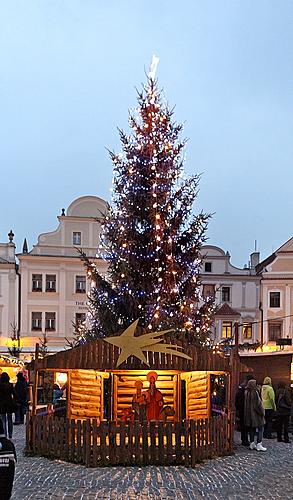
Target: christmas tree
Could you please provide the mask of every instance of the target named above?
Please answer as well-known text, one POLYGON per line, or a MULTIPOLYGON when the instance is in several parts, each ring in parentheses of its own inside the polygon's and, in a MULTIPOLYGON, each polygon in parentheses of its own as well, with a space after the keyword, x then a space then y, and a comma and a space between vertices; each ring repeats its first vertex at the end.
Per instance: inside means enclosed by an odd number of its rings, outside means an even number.
POLYGON ((184 178, 182 153, 186 142, 179 138, 183 126, 173 122, 173 111, 164 102, 156 80, 150 75, 146 84, 138 95, 138 108, 130 116, 130 136, 120 131, 122 153, 109 152, 114 166, 112 203, 103 221, 101 246, 98 255, 109 260, 108 277, 101 276, 96 265, 88 260, 86 255, 82 253, 88 276, 94 284, 89 299, 91 326, 79 338, 98 338, 121 332, 140 317, 139 325, 149 331, 170 328, 180 334, 188 336, 189 341, 206 343, 213 319, 214 302, 212 297, 205 299, 201 296, 200 278, 201 260, 201 249, 210 215, 201 212, 197 215, 192 215, 192 207, 198 192, 199 175, 184 178))

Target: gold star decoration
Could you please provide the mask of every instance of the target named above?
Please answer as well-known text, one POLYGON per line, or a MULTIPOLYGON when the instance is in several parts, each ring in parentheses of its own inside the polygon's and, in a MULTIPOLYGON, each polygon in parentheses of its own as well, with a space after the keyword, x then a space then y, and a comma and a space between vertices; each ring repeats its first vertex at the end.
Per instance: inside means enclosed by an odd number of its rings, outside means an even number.
POLYGON ((136 319, 121 335, 107 338, 104 338, 105 341, 120 348, 121 350, 116 367, 120 365, 130 356, 134 356, 149 366, 149 365, 143 351, 158 352, 169 354, 191 360, 190 356, 178 351, 177 348, 182 349, 181 346, 166 344, 159 344, 164 339, 160 338, 157 338, 173 330, 170 329, 157 332, 149 333, 136 337, 134 335, 139 319, 136 319))

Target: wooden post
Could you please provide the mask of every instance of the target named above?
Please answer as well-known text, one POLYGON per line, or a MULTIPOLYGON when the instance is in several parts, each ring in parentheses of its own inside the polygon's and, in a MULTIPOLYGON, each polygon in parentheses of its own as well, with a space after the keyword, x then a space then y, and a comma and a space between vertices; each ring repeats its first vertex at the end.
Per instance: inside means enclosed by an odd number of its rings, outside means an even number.
POLYGON ((39 343, 36 343, 35 352, 35 376, 33 386, 33 390, 32 409, 32 414, 35 415, 36 413, 37 400, 38 382, 38 369, 39 349, 39 343))

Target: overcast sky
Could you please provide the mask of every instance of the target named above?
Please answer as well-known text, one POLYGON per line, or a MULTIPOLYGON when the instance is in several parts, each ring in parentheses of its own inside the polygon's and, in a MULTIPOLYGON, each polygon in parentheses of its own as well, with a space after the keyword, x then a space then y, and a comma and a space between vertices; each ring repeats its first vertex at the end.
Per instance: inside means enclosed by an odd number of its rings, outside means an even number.
POLYGON ((203 174, 196 209, 215 213, 208 229, 209 242, 230 252, 233 264, 242 267, 257 241, 263 259, 293 235, 293 176, 292 169, 293 149, 292 132, 293 110, 293 2, 289 0, 214 0, 147 0, 0 0, 0 242, 7 241, 7 232, 13 228, 18 252, 22 247, 23 238, 27 237, 30 250, 40 234, 57 228, 57 217, 76 197, 91 194, 110 200, 112 166, 105 148, 119 150, 117 127, 128 129, 128 110, 136 105, 136 89, 143 81, 153 53, 160 57, 158 72, 159 81, 171 106, 175 105, 175 120, 185 123, 184 136, 189 138, 186 151, 186 172, 203 174))

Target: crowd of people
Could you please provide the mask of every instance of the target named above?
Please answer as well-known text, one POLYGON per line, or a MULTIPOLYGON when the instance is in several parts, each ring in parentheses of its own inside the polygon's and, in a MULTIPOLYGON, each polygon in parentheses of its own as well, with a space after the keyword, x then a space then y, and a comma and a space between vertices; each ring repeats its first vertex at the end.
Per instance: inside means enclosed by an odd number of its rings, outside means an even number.
POLYGON ((27 410, 28 398, 28 384, 22 372, 17 373, 17 381, 14 386, 10 381, 9 373, 3 372, 0 376, 0 419, 2 422, 5 436, 11 439, 13 435, 13 425, 17 425, 24 424, 24 418, 27 410), (13 423, 13 413, 16 416, 13 423))
POLYGON ((258 385, 252 374, 248 374, 245 381, 239 387, 236 393, 235 401, 236 413, 238 418, 241 435, 242 445, 247 446, 252 450, 256 450, 264 453, 267 449, 263 444, 263 438, 270 439, 274 439, 273 432, 273 423, 275 426, 277 441, 282 442, 289 443, 289 427, 292 404, 292 391, 285 383, 279 382, 276 393, 272 385, 272 381, 270 377, 265 377, 262 385, 258 385))

